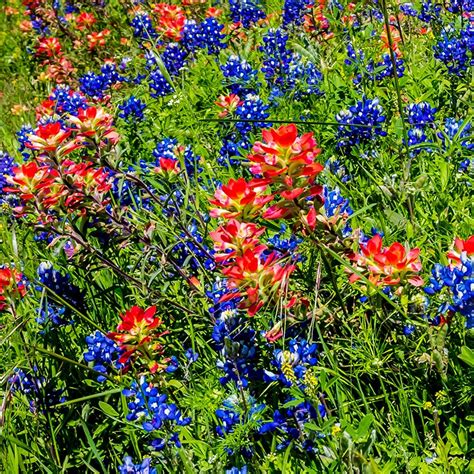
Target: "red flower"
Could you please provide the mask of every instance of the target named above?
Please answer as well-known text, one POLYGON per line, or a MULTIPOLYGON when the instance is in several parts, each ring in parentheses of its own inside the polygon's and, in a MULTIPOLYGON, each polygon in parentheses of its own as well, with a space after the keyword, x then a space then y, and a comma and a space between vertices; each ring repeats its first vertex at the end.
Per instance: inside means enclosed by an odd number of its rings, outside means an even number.
POLYGON ((155 305, 145 310, 134 306, 121 316, 122 321, 117 327, 117 332, 112 332, 106 335, 113 340, 122 348, 126 350, 119 359, 119 363, 127 363, 133 354, 142 347, 146 349, 150 349, 156 352, 162 353, 162 346, 158 344, 149 345, 158 338, 168 333, 167 331, 157 334, 155 330, 164 323, 160 318, 155 316, 156 310, 155 305))
POLYGON ((176 5, 172 5, 164 3, 159 3, 154 6, 154 12, 157 18, 157 25, 156 30, 163 33, 165 37, 169 38, 175 41, 179 41, 181 39, 181 35, 184 28, 186 17, 182 8, 176 5))
POLYGON ((79 30, 90 29, 92 25, 94 25, 97 21, 93 14, 87 12, 83 12, 77 17, 76 22, 77 25, 79 30))
POLYGON ((451 260, 457 265, 461 262, 461 256, 464 252, 468 257, 474 255, 474 235, 463 241, 461 238, 456 238, 454 242, 454 246, 456 250, 452 250, 447 253, 447 257, 451 260))
POLYGON ((175 159, 171 158, 168 158, 163 157, 159 158, 159 166, 158 166, 153 170, 158 173, 162 173, 167 175, 178 174, 180 170, 179 163, 179 161, 175 159))
POLYGON ((266 195, 262 194, 267 190, 267 185, 261 185, 255 181, 246 182, 243 177, 238 179, 230 179, 227 185, 224 185, 215 191, 214 199, 210 199, 210 203, 217 207, 212 209, 209 214, 213 217, 222 217, 228 219, 238 217, 244 221, 249 220, 257 216, 264 205, 273 199, 273 195, 266 195))
MULTIPOLYGON (((382 237, 377 234, 361 247, 361 253, 353 255, 351 259, 356 261, 358 270, 362 273, 368 271, 368 278, 373 284, 378 286, 385 285, 391 286, 400 284, 405 280, 413 286, 421 286, 423 282, 422 278, 416 275, 421 271, 422 267, 419 257, 420 250, 417 248, 408 250, 398 242, 393 243, 389 248, 382 248, 382 237)), ((361 279, 358 275, 352 274, 350 278, 351 283, 361 279)))
POLYGON ((270 182, 283 182, 285 177, 297 178, 302 176, 311 177, 315 177, 324 167, 320 164, 315 162, 316 157, 320 154, 320 150, 317 146, 312 133, 307 133, 298 138, 297 129, 295 125, 291 124, 276 129, 262 130, 263 142, 256 142, 253 148, 254 154, 249 155, 248 159, 253 163, 251 170, 253 174, 263 175, 270 182))
MULTIPOLYGON (((33 134, 28 135, 29 142, 25 144, 29 148, 43 152, 55 152, 62 143, 69 138, 71 134, 71 130, 65 130, 61 128, 61 122, 55 122, 44 125, 40 125, 33 134)), ((65 150, 69 152, 73 150, 65 150)))
POLYGON ((61 49, 61 45, 58 38, 54 37, 47 37, 49 38, 44 38, 40 40, 38 45, 36 51, 38 55, 45 55, 50 58, 56 56, 60 56, 62 53, 61 49))
POLYGON ((244 254, 248 249, 252 249, 256 254, 261 251, 262 247, 259 243, 258 238, 265 232, 265 228, 260 228, 256 225, 252 223, 242 223, 234 219, 231 219, 223 225, 219 227, 214 231, 210 232, 210 236, 214 242, 214 248, 216 251, 215 258, 216 262, 223 262, 244 254))
POLYGON ((37 193, 42 190, 51 188, 59 175, 57 171, 44 166, 40 166, 35 162, 32 162, 13 168, 14 175, 7 177, 7 181, 16 187, 8 187, 4 188, 4 191, 18 193, 23 201, 28 201, 34 198, 37 193))
POLYGON ((231 94, 226 96, 221 95, 215 103, 217 105, 223 109, 218 115, 221 118, 223 118, 230 114, 234 113, 238 106, 242 104, 243 102, 237 94, 231 94))
POLYGON ((112 33, 109 29, 105 29, 99 32, 94 32, 87 35, 88 45, 89 49, 92 50, 96 48, 97 46, 101 47, 105 47, 107 37, 112 33))
POLYGON ((238 291, 226 294, 222 300, 226 300, 241 297, 242 299, 238 307, 247 309, 249 316, 254 316, 259 309, 267 302, 278 294, 280 289, 287 283, 290 275, 294 269, 294 265, 282 265, 278 259, 277 255, 274 251, 267 256, 263 257, 263 250, 267 250, 265 246, 261 246, 260 252, 256 253, 253 249, 247 249, 242 256, 236 256, 234 264, 223 269, 223 273, 228 280, 227 282, 229 289, 238 291))
POLYGON ((19 272, 17 270, 6 267, 4 268, 0 268, 0 311, 4 310, 7 306, 6 301, 7 297, 11 297, 18 296, 23 297, 26 293, 26 287, 24 281, 24 276, 19 272))
POLYGON ((76 126, 79 134, 79 136, 90 139, 94 139, 97 143, 103 140, 107 140, 113 144, 117 143, 119 136, 113 126, 113 116, 105 112, 104 108, 98 107, 89 107, 86 109, 80 109, 77 116, 69 116, 68 118, 69 122, 76 126))

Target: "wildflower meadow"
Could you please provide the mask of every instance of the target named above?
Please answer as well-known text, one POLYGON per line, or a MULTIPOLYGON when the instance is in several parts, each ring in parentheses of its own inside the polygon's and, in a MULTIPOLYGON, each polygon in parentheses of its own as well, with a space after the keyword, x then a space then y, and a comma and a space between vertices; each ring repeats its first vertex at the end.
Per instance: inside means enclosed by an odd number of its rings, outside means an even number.
POLYGON ((0 473, 239 474, 272 473, 474 473, 474 1, 330 0, 75 0, 1 0, 0 15, 0 473))

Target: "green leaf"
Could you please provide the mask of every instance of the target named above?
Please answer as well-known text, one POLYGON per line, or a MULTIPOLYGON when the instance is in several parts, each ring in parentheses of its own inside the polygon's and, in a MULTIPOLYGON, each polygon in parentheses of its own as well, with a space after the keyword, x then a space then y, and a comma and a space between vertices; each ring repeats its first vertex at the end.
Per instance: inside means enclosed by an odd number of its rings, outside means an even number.
POLYGON ((459 359, 460 359, 471 367, 474 367, 474 351, 467 346, 463 346, 461 349, 461 353, 458 355, 459 359))
POLYGON ((120 415, 119 414, 112 406, 105 402, 101 401, 99 401, 99 406, 102 411, 108 416, 114 417, 118 417, 120 415))

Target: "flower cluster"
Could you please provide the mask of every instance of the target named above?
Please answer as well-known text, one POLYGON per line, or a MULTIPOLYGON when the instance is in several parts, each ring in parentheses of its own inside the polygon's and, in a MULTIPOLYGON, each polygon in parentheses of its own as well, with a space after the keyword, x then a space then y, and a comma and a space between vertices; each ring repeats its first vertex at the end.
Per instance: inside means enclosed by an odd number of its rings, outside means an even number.
POLYGON ((147 382, 145 377, 141 377, 138 383, 134 381, 129 388, 123 390, 123 394, 129 399, 128 404, 129 412, 126 417, 128 421, 139 421, 146 432, 151 433, 159 431, 165 435, 162 437, 154 437, 150 443, 151 447, 156 450, 161 450, 170 445, 180 448, 181 444, 178 431, 174 431, 179 427, 188 425, 191 421, 191 417, 184 417, 182 413, 174 403, 167 403, 167 396, 158 392, 158 388, 150 382, 147 382))
POLYGON ((466 327, 469 329, 474 328, 474 235, 464 241, 461 239, 456 239, 455 244, 455 249, 448 253, 448 257, 452 263, 446 266, 437 263, 432 270, 432 276, 429 281, 430 284, 424 289, 427 294, 432 296, 438 293, 442 294, 444 301, 438 309, 438 314, 445 315, 450 312, 462 314, 466 319, 466 327))
POLYGON ((157 474, 156 468, 151 467, 151 458, 146 458, 140 463, 134 465, 132 457, 126 456, 123 460, 123 464, 119 468, 119 474, 157 474))
POLYGON ((406 248, 398 242, 393 243, 390 247, 382 247, 382 238, 380 234, 376 234, 364 244, 361 244, 361 253, 354 253, 351 258, 356 264, 355 272, 351 274, 350 281, 353 283, 361 279, 360 273, 373 285, 384 287, 385 286, 399 286, 407 283, 416 287, 423 285, 423 279, 418 275, 422 267, 419 258, 420 249, 416 248, 411 250, 406 248))

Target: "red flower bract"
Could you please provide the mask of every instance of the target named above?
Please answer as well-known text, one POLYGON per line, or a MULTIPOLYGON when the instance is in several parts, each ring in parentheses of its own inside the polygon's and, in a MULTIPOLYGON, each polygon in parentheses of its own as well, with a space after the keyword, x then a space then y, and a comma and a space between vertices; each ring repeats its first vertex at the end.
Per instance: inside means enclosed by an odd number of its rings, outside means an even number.
POLYGON ((210 199, 210 203, 217 206, 209 212, 212 217, 222 217, 227 219, 239 217, 242 221, 250 220, 256 216, 266 203, 272 200, 274 196, 262 194, 267 190, 267 185, 261 185, 253 180, 248 182, 243 178, 236 179, 230 179, 227 185, 224 185, 215 192, 214 199, 210 199))
POLYGON ((24 278, 22 274, 16 270, 11 268, 6 267, 4 268, 0 268, 0 311, 4 310, 7 306, 6 302, 6 298, 9 297, 19 296, 22 297, 26 294, 26 288, 24 282, 23 283, 24 278))
POLYGON ((161 318, 155 316, 156 310, 155 305, 145 310, 134 306, 121 316, 122 321, 117 327, 117 332, 110 332, 107 336, 114 341, 125 350, 118 362, 126 363, 135 352, 144 346, 160 354, 164 351, 161 344, 154 342, 160 337, 168 333, 168 330, 157 334, 155 331, 163 322, 161 318))
MULTIPOLYGON (((414 286, 421 286, 423 282, 422 278, 417 275, 421 270, 422 266, 419 257, 420 250, 417 248, 409 250, 397 242, 393 243, 389 248, 382 248, 382 238, 378 233, 365 244, 361 246, 361 253, 352 255, 351 259, 355 261, 358 269, 361 273, 368 272, 368 277, 369 281, 378 286, 390 285, 391 286, 400 284, 405 281, 414 286)), ((350 276, 350 281, 354 282, 360 279, 360 276, 354 273, 350 276)))

